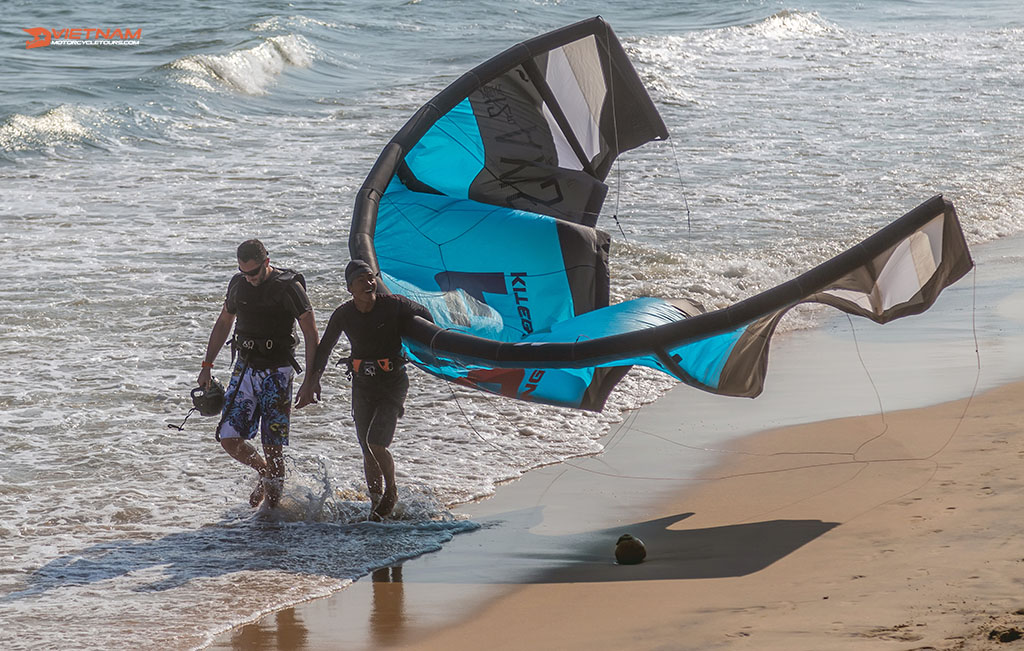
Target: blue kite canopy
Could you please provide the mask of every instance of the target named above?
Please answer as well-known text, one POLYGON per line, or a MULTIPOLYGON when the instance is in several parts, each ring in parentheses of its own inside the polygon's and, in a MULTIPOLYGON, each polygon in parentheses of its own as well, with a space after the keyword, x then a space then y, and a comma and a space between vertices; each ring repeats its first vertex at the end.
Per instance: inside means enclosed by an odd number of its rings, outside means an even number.
POLYGON ((945 287, 962 277, 973 265, 953 205, 937 195, 850 250, 777 287, 723 309, 709 312, 691 301, 643 298, 609 306, 609 235, 595 227, 608 188, 603 182, 617 154, 667 136, 664 124, 611 28, 598 17, 522 42, 467 73, 422 107, 386 146, 357 196, 349 245, 351 255, 379 269, 386 288, 420 302, 432 312, 435 325, 418 318, 404 339, 411 361, 437 376, 504 396, 599 411, 613 388, 634 363, 655 368, 698 388, 725 395, 754 397, 762 391, 771 336, 784 313, 801 302, 819 302, 881 323, 926 310, 945 287))

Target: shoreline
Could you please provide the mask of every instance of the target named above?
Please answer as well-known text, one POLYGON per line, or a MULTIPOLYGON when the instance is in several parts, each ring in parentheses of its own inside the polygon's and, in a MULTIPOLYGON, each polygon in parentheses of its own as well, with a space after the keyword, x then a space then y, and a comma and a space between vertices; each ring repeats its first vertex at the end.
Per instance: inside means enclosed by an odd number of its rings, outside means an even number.
MULTIPOLYGON (((729 612, 772 612, 770 619, 781 623, 780 612, 801 612, 799 607, 773 608, 772 586, 787 583, 776 577, 766 592, 760 578, 786 571, 828 581, 805 565, 870 514, 907 491, 929 491, 922 475, 929 466, 937 477, 942 463, 919 459, 932 439, 912 422, 925 418, 948 429, 958 402, 942 402, 969 395, 978 376, 977 405, 989 405, 990 396, 1024 391, 1010 362, 1024 347, 1018 324, 1024 320, 1024 299, 1014 284, 1020 239, 978 247, 979 270, 944 293, 932 311, 881 327, 834 319, 820 328, 780 337, 774 344, 765 394, 753 401, 708 395, 682 385, 633 413, 605 439, 603 453, 533 470, 483 501, 455 508, 483 526, 479 531, 458 535, 441 550, 362 578, 337 594, 283 610, 218 636, 208 649, 251 647, 286 649, 357 648, 470 648, 505 638, 508 645, 609 647, 626 643, 677 648, 681 645, 652 631, 686 630, 685 648, 771 643, 782 647, 806 634, 778 629, 773 638, 749 621, 722 638, 705 623, 729 612), (627 531, 647 541, 649 561, 637 566, 615 566, 612 551, 618 535, 627 531), (870 476, 867 490, 883 505, 872 507, 848 496, 832 505, 801 495, 812 487, 831 486, 820 495, 845 495, 841 486, 861 485, 870 476), (624 620, 618 613, 623 598, 636 603, 624 620), (692 585, 713 596, 694 600, 692 585), (980 358, 975 353, 972 332, 980 341, 980 358), (751 545, 748 540, 768 540, 771 544, 751 545), (705 630, 700 644, 691 636, 705 630), (513 620, 533 622, 515 627, 513 620)), ((852 644, 900 638, 901 627, 891 634, 849 638, 852 644)), ((792 590, 815 588, 813 579, 804 577, 792 590)), ((837 596, 845 586, 829 585, 837 596)), ((875 590, 885 593, 884 576, 875 590)))
MULTIPOLYGON (((629 531, 647 542, 648 560, 638 566, 616 566, 609 560, 612 543, 602 544, 602 553, 580 551, 536 581, 513 587, 460 622, 399 646, 412 649, 473 648, 620 648, 626 644, 642 648, 861 649, 991 649, 988 634, 994 630, 1024 630, 1019 583, 1024 580, 1024 559, 1017 546, 1023 441, 1018 425, 1023 415, 1024 382, 1016 382, 967 399, 924 408, 887 413, 882 432, 878 416, 854 417, 778 429, 737 440, 734 454, 703 483, 669 497, 643 515, 646 520, 623 523, 612 532, 629 531), (817 442, 814 454, 804 451, 817 442)), ((612 540, 606 531, 589 531, 589 537, 612 540)))

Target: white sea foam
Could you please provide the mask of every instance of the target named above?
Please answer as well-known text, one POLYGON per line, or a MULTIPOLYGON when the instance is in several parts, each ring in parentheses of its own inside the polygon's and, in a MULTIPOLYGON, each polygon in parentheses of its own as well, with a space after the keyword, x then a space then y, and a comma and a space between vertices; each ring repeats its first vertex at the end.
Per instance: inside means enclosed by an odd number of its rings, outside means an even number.
POLYGON ((774 39, 800 38, 808 36, 836 35, 843 33, 838 25, 826 20, 817 12, 808 12, 783 10, 751 25, 739 27, 730 27, 729 30, 739 30, 748 31, 756 36, 774 39))
POLYGON ((94 137, 96 131, 88 124, 101 114, 97 111, 83 107, 64 104, 38 115, 27 115, 15 114, 5 119, 0 125, 0 151, 20 151, 62 144, 80 143, 94 137))
POLYGON ((311 67, 315 51, 314 47, 303 37, 290 34, 270 37, 255 47, 218 55, 211 54, 189 55, 171 63, 170 68, 188 73, 179 77, 179 82, 205 90, 214 90, 214 83, 224 84, 236 91, 251 95, 261 95, 266 93, 288 66, 301 67, 311 67))

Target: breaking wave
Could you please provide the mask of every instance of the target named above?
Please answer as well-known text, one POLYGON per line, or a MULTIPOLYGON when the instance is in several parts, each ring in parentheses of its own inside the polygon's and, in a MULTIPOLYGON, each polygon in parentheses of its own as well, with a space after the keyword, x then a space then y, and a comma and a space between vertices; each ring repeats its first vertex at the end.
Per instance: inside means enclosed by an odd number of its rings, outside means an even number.
POLYGON ((178 78, 179 83, 210 91, 225 86, 235 91, 250 95, 264 95, 288 67, 309 68, 312 64, 316 49, 305 39, 294 35, 272 36, 254 47, 219 55, 203 54, 190 55, 172 62, 168 67, 182 73, 178 78))
POLYGON ((98 110, 64 104, 38 115, 29 115, 15 114, 0 123, 0 150, 10 152, 32 150, 60 145, 76 144, 95 140, 96 132, 93 124, 102 117, 98 110))

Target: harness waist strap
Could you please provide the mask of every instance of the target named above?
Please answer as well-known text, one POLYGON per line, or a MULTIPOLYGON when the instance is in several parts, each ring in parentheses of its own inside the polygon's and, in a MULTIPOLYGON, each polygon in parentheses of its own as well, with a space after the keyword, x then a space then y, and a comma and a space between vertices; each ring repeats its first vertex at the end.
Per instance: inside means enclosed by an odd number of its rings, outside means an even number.
POLYGON ((235 334, 232 340, 232 351, 241 350, 241 354, 246 357, 253 353, 274 358, 280 358, 288 361, 298 374, 303 370, 295 358, 293 351, 296 344, 294 337, 290 337, 286 340, 276 340, 272 338, 263 339, 245 337, 235 334))
POLYGON ((374 375, 378 369, 383 372, 390 372, 398 368, 404 363, 404 359, 385 358, 370 360, 352 358, 350 359, 352 371, 356 374, 374 375))

